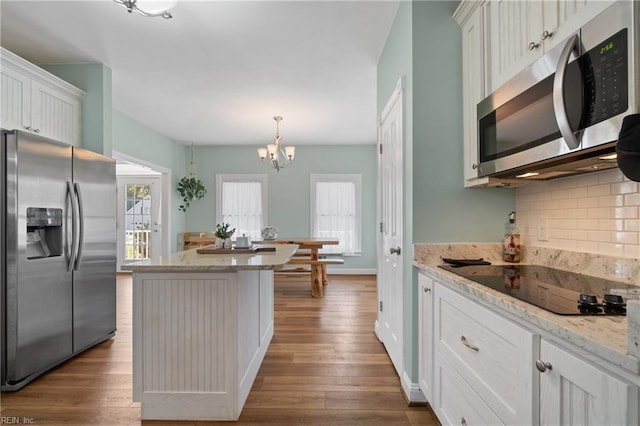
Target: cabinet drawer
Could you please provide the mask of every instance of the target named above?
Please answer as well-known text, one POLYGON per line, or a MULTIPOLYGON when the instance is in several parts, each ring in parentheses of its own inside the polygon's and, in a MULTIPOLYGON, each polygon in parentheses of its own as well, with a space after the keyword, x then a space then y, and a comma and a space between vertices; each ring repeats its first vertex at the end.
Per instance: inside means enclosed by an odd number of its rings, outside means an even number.
POLYGON ((534 335, 526 330, 492 312, 471 299, 436 283, 434 298, 434 332, 435 348, 450 364, 501 420, 506 423, 530 423, 533 419, 531 403, 533 398, 534 362, 534 335))
POLYGON ((435 396, 434 409, 442 424, 460 425, 499 425, 504 424, 491 410, 480 397, 469 386, 465 381, 445 359, 436 351, 434 362, 435 380, 435 396))

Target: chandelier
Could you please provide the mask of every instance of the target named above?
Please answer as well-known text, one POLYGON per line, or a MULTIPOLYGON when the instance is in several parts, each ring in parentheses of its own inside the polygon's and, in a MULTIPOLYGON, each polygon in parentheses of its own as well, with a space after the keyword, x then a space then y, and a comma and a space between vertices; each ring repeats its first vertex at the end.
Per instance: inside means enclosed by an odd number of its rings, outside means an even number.
POLYGON ((280 116, 274 116, 273 118, 276 122, 276 135, 273 137, 274 143, 268 144, 266 148, 258 148, 258 154, 261 160, 264 162, 268 155, 269 159, 268 164, 277 171, 292 163, 295 155, 295 146, 287 146, 285 147, 281 144, 282 138, 279 134, 279 123, 283 118, 280 116))
POLYGON ((165 19, 171 19, 173 15, 168 11, 177 5, 177 0, 164 0, 160 1, 152 0, 113 0, 117 3, 126 8, 129 13, 134 11, 146 17, 161 17, 165 19))

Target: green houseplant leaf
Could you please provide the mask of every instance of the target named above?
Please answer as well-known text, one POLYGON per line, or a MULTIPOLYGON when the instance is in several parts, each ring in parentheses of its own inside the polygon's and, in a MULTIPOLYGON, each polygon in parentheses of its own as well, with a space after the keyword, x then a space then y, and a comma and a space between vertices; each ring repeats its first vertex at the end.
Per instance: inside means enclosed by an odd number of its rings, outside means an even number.
POLYGON ((230 238, 234 233, 236 229, 235 228, 231 229, 230 230, 231 225, 228 223, 223 223, 221 224, 217 224, 216 227, 216 231, 215 233, 216 237, 224 239, 230 238))
POLYGON ((190 177, 189 176, 185 176, 178 182, 177 186, 177 190, 180 194, 182 198, 183 204, 179 205, 179 210, 185 212, 190 205, 191 201, 195 199, 202 199, 205 195, 207 191, 203 184, 199 179, 194 176, 190 177))

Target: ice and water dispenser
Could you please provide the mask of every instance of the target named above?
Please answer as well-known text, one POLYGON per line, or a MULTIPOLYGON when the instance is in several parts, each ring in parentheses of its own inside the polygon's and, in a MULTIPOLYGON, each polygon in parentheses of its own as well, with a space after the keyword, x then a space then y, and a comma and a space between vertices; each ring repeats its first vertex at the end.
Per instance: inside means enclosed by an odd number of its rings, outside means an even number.
POLYGON ((63 220, 62 209, 52 208, 39 208, 29 207, 27 210, 27 259, 34 259, 59 256, 63 255, 63 220))

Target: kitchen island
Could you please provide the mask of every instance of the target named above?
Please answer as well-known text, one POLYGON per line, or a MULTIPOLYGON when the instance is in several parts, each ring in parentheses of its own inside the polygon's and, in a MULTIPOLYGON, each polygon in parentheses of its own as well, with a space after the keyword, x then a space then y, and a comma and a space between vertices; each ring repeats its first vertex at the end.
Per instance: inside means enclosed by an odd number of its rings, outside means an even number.
POLYGON ((133 271, 133 400, 141 403, 141 416, 143 420, 237 420, 241 412, 273 335, 273 316, 274 308, 273 269, 282 267, 297 249, 298 245, 275 245, 275 251, 246 254, 199 254, 195 248, 168 256, 130 264, 121 268, 133 271))

